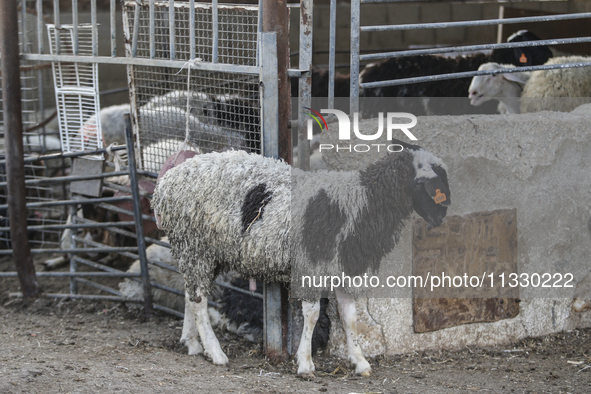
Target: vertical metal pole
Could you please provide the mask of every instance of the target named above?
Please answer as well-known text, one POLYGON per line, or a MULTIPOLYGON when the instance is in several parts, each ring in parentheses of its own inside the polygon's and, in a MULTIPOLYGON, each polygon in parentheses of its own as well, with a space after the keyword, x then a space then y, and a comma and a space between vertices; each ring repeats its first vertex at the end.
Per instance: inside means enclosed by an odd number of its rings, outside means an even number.
POLYGON ((150 45, 150 58, 153 58, 152 59, 156 57, 155 52, 155 7, 154 0, 150 0, 149 3, 149 23, 150 45))
POLYGON ((360 31, 360 0, 351 0, 351 36, 350 40, 351 54, 350 83, 350 114, 352 114, 359 111, 359 71, 360 31))
POLYGON ((26 0, 21 0, 21 30, 22 38, 21 43, 22 41, 22 52, 27 54, 28 50, 27 51, 28 44, 28 34, 27 36, 28 31, 26 18, 27 16, 26 4, 26 0))
POLYGON ((175 51, 175 15, 174 0, 169 0, 169 46, 170 60, 176 60, 175 51))
POLYGON ((25 177, 25 172, 23 159, 22 120, 19 47, 18 32, 18 15, 17 0, 1 0, 0 5, 0 64, 2 71, 1 83, 4 123, 6 158, 8 212, 10 220, 11 241, 14 260, 24 298, 38 296, 38 286, 27 234, 27 219, 25 177))
MULTIPOLYGON (((72 205, 68 207, 68 212, 70 219, 70 223, 72 224, 76 223, 78 205, 72 205)), ((76 277, 70 277, 70 294, 74 295, 78 293, 78 288, 77 284, 76 277)), ((75 254, 71 253, 68 256, 70 260, 70 272, 72 273, 77 271, 77 262, 75 259, 75 254)), ((70 235, 70 249, 76 248, 76 243, 73 238, 76 234, 77 230, 73 228, 71 232, 64 232, 70 235)))
POLYGON ((111 54, 112 58, 117 56, 116 33, 116 5, 115 0, 110 0, 110 20, 111 42, 111 54))
POLYGON ((131 57, 136 57, 137 51, 139 32, 140 15, 141 11, 141 6, 139 1, 136 1, 135 7, 134 18, 134 22, 132 36, 132 42, 131 57))
POLYGON ((152 301, 151 288, 148 267, 146 252, 146 247, 143 228, 143 222, 140 203, 140 198, 135 157, 134 140, 130 114, 125 114, 125 130, 128 161, 128 165, 130 181, 130 186, 132 194, 134 217, 136 230, 138 249, 138 253, 141 269, 141 276, 143 284, 144 296, 144 303, 146 318, 149 319, 152 313, 152 301))
POLYGON ((195 0, 190 0, 189 3, 190 21, 189 25, 190 31, 190 59, 192 60, 196 58, 196 51, 195 44, 196 46, 195 18, 195 6, 194 4, 195 0))
POLYGON ((265 32, 261 34, 261 53, 263 53, 261 68, 262 95, 263 127, 262 131, 263 135, 262 153, 266 157, 279 158, 279 110, 278 93, 277 44, 277 34, 274 32, 265 32))
POLYGON ((257 40, 256 65, 259 66, 261 65, 260 52, 261 34, 263 30, 263 4, 264 0, 258 0, 258 10, 257 31, 257 40))
POLYGON ((56 39, 56 49, 55 53, 60 55, 61 51, 61 38, 60 27, 61 29, 60 13, 59 0, 54 0, 54 20, 56 39))
POLYGON ((218 13, 218 0, 212 0, 212 62, 217 64, 218 60, 218 47, 219 36, 218 13))
MULTIPOLYGON (((307 117, 305 113, 305 108, 311 106, 311 74, 309 73, 299 79, 298 119, 298 156, 299 168, 306 171, 310 169, 309 159, 310 153, 310 144, 307 138, 307 117)), ((300 0, 300 37, 299 60, 299 70, 311 70, 312 63, 313 37, 313 0, 300 0)))
MULTIPOLYGON (((286 0, 263 0, 263 19, 260 50, 262 70, 264 127, 263 131, 264 145, 263 154, 269 157, 279 157, 291 163, 291 136, 288 130, 288 124, 291 117, 290 86, 287 74, 289 62, 288 27, 288 13, 286 0)), ((282 286, 278 283, 269 283, 264 286, 265 346, 265 351, 268 358, 277 361, 284 360, 287 356, 287 303, 282 303, 281 290, 282 286)))
POLYGON ((98 56, 98 38, 97 15, 97 7, 96 0, 91 0, 91 26, 92 32, 91 31, 92 48, 92 56, 98 56))
POLYGON ((78 24, 79 26, 78 17, 78 0, 72 0, 72 13, 73 35, 73 54, 78 56, 79 52, 79 39, 78 24))
POLYGON ((330 22, 329 45, 329 76, 328 99, 328 109, 334 109, 334 98, 335 72, 336 30, 336 0, 330 0, 330 22))
POLYGON ((36 4, 37 20, 37 35, 38 53, 43 55, 44 51, 44 43, 43 28, 44 26, 43 15, 42 0, 37 0, 36 4))

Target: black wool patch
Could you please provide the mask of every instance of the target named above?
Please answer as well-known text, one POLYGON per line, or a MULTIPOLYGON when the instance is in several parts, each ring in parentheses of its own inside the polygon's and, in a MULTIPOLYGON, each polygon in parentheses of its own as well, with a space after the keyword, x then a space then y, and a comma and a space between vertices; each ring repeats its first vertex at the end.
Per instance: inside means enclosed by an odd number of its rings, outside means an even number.
POLYGON ((249 190, 247 193, 241 208, 242 224, 242 232, 245 233, 255 221, 262 219, 265 207, 272 197, 272 192, 267 190, 266 184, 262 183, 249 190))
POLYGON ((309 260, 311 263, 328 262, 334 258, 336 246, 336 237, 345 223, 346 217, 341 211, 337 202, 331 200, 323 188, 312 198, 307 206, 304 217, 304 221, 302 241, 309 260))

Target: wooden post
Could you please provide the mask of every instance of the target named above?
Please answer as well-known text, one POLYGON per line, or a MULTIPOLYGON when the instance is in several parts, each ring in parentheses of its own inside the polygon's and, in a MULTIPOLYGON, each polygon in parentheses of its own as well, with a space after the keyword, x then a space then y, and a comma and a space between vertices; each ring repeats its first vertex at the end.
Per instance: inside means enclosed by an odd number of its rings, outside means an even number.
POLYGON ((2 79, 2 89, 6 158, 8 215, 10 222, 10 233, 13 256, 21 287, 22 293, 25 298, 36 297, 38 293, 38 286, 27 233, 27 211, 26 204, 25 171, 23 158, 22 121, 19 48, 18 37, 18 21, 17 0, 0 0, 0 44, 2 79))

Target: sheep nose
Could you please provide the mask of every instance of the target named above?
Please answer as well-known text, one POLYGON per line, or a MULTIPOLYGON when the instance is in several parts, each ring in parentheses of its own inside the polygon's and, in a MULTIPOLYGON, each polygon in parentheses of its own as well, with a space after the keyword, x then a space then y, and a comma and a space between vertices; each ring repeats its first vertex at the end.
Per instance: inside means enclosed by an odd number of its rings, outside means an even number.
POLYGON ((471 98, 475 96, 477 96, 477 91, 469 91, 469 98, 471 98))

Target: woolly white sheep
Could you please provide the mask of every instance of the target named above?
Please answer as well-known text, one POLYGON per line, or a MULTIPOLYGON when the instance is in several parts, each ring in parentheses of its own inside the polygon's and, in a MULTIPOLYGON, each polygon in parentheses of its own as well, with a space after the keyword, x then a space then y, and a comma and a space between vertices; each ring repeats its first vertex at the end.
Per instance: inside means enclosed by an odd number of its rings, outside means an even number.
MULTIPOLYGON (((524 86, 529 79, 531 73, 523 72, 516 72, 474 76, 468 90, 471 105, 478 106, 492 99, 499 101, 498 109, 501 114, 515 114, 520 113, 520 97, 524 86)), ((478 69, 479 71, 502 70, 516 68, 512 65, 506 65, 490 62, 481 65, 478 69)))
MULTIPOLYGON (((581 105, 591 101, 591 67, 568 68, 563 68, 548 70, 540 70, 532 72, 531 77, 523 90, 521 102, 521 113, 536 112, 546 110, 568 112, 581 105)), ((591 57, 569 56, 567 57, 557 57, 549 60, 545 65, 585 62, 591 62, 591 57)))
MULTIPOLYGON (((511 73, 474 77, 469 90, 469 95, 472 105, 479 105, 486 101, 494 98, 500 101, 499 108, 500 113, 518 113, 537 112, 545 110, 568 112, 581 105, 591 101, 591 67, 579 67, 577 68, 563 68, 548 70, 539 70, 529 73, 511 73), (522 92, 519 87, 523 85, 522 92), (505 106, 506 112, 501 108, 505 106), (525 85, 522 80, 526 80, 525 85)), ((584 62, 591 62, 591 57, 568 56, 550 59, 545 65, 584 62)), ((488 63, 485 69, 511 68, 511 66, 488 63)))
MULTIPOLYGON (((143 150, 143 165, 145 170, 151 172, 158 173, 165 162, 169 157, 179 150, 183 142, 177 139, 164 139, 148 145, 143 150)), ((195 152, 200 153, 199 148, 187 148, 195 152)))
MULTIPOLYGON (((157 282, 180 291, 184 291, 184 280, 179 274, 173 271, 156 266, 150 264, 149 269, 151 279, 157 282)), ((184 306, 184 297, 153 287, 152 292, 153 302, 175 310, 183 310, 184 306)), ((161 262, 176 267, 177 265, 169 248, 155 244, 153 244, 146 248, 146 255, 148 260, 161 262)), ((119 288, 123 297, 132 299, 135 298, 143 298, 143 286, 142 282, 126 279, 119 283, 119 288)), ((137 273, 141 272, 140 260, 136 260, 126 272, 133 273, 137 273)), ((139 307, 139 304, 128 303, 130 307, 139 307)), ((168 238, 164 237, 162 242, 168 242, 168 238)))
MULTIPOLYGON (((175 137, 184 140, 187 119, 185 113, 185 109, 177 106, 160 106, 150 105, 139 108, 139 121, 142 134, 154 138, 175 137)), ((247 142, 244 135, 238 131, 234 131, 215 125, 201 122, 196 116, 189 115, 188 120, 191 139, 199 141, 199 146, 206 150, 220 150, 232 148, 238 149, 246 147, 247 142)), ((124 104, 104 108, 100 110, 101 128, 105 147, 115 143, 125 145, 125 132, 124 113, 130 113, 130 104, 124 104)), ((81 132, 84 138, 89 139, 96 135, 95 114, 81 127, 81 132)))
MULTIPOLYGON (((301 263, 323 273, 354 275, 375 272, 383 256, 393 249, 404 225, 414 209, 433 226, 438 226, 445 216, 450 199, 446 168, 440 159, 419 147, 399 142, 406 147, 403 151, 389 155, 361 171, 349 172, 320 171, 315 173, 299 171, 280 161, 239 151, 199 155, 171 169, 159 180, 152 202, 160 227, 166 231, 185 281, 186 301, 182 340, 197 343, 197 333, 214 364, 226 364, 228 360, 212 330, 207 311, 207 296, 217 272, 233 270, 247 278, 255 278, 268 282, 289 282, 292 265, 301 263)), ((356 365, 356 374, 367 376, 371 369, 357 342, 356 311, 351 287, 336 290, 340 314, 347 337, 349 360, 356 365)), ((299 374, 312 374, 315 370, 311 355, 311 338, 319 313, 319 294, 314 293, 302 302, 304 326, 297 354, 299 374)))

